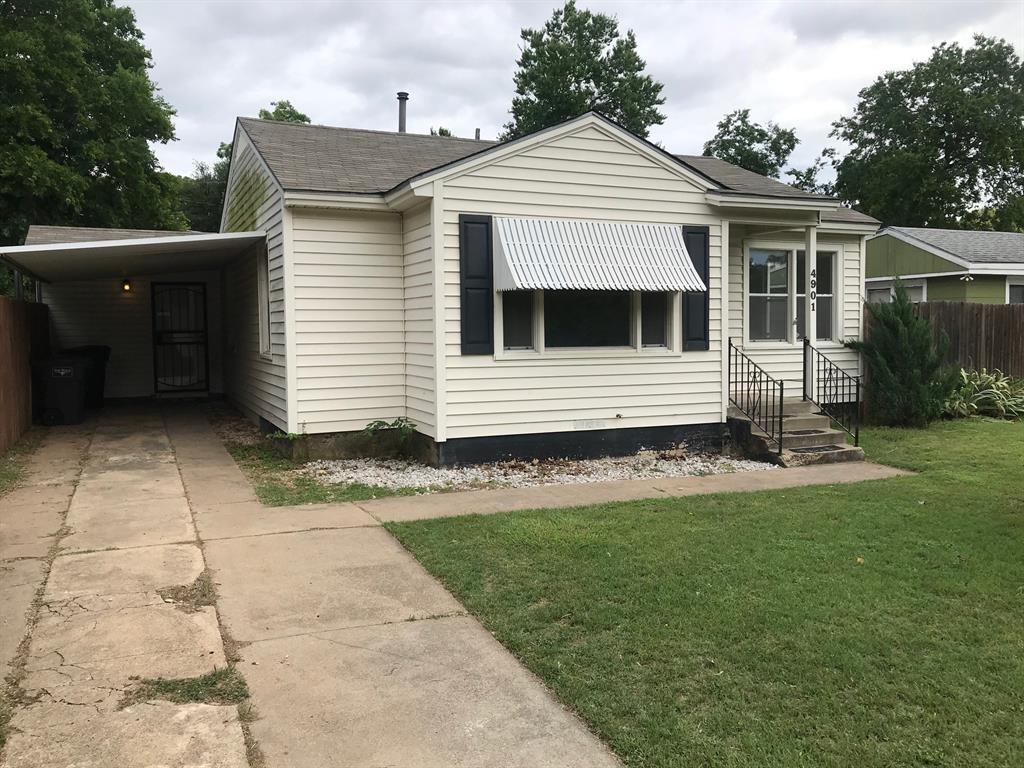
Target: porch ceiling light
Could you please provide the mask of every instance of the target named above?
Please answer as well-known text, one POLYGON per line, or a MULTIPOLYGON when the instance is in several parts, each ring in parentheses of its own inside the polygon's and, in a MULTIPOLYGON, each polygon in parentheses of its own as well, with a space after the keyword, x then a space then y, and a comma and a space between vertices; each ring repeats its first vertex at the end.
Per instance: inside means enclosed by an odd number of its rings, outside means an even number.
POLYGON ((130 279, 124 278, 122 281, 122 291, 127 293, 132 291, 132 284, 130 279))

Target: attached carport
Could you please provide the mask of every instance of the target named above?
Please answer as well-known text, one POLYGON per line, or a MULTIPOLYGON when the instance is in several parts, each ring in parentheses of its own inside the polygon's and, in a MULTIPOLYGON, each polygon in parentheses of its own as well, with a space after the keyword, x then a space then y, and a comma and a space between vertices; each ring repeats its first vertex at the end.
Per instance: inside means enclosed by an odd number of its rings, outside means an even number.
POLYGON ((0 246, 0 261, 38 281, 40 298, 49 308, 51 341, 54 349, 94 345, 110 346, 106 396, 116 398, 218 393, 227 391, 227 361, 238 327, 257 312, 255 299, 246 307, 247 296, 231 293, 235 279, 228 279, 241 263, 251 259, 251 284, 255 287, 258 257, 266 251, 264 232, 210 233, 178 233, 141 230, 111 230, 70 227, 31 227, 24 246, 0 246))

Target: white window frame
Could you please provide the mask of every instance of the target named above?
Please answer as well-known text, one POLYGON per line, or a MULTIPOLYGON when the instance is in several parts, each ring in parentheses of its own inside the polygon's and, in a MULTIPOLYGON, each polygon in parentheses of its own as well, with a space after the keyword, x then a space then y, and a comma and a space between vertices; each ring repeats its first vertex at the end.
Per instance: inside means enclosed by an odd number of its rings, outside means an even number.
MULTIPOLYGON (((890 293, 890 302, 894 300, 895 296, 894 288, 895 280, 885 279, 883 280, 873 279, 865 282, 865 290, 863 298, 867 302, 867 291, 870 287, 871 290, 888 288, 890 293)), ((927 278, 919 278, 915 279, 900 279, 905 288, 920 288, 922 293, 921 301, 911 303, 924 303, 928 301, 927 288, 927 278)))
POLYGON ((1011 286, 1016 287, 1024 287, 1024 276, 1019 277, 1007 276, 1006 280, 1005 297, 1005 302, 1008 306, 1010 303, 1010 292, 1011 286))
MULTIPOLYGON (((803 343, 796 335, 796 275, 797 251, 806 250, 803 242, 750 239, 743 241, 742 290, 743 344, 760 349, 789 349, 803 343), (790 319, 786 340, 758 340, 750 338, 749 319, 749 279, 751 250, 780 250, 788 252, 789 266, 787 300, 787 314, 790 319)), ((841 310, 845 296, 845 285, 842 278, 844 253, 843 244, 821 241, 817 245, 817 252, 831 252, 833 256, 833 283, 832 320, 833 336, 842 338, 842 328, 840 324, 841 310)), ((837 337, 830 340, 821 340, 821 347, 842 347, 842 341, 837 337)))
POLYGON ((272 359, 272 349, 271 330, 269 256, 264 247, 258 252, 256 260, 257 282, 257 296, 259 335, 259 354, 266 359, 272 359))
POLYGON ((505 349, 503 334, 503 291, 494 291, 494 360, 561 359, 634 356, 639 357, 661 357, 681 354, 680 342, 682 317, 681 312, 681 292, 669 292, 668 313, 667 346, 642 347, 640 299, 641 291, 631 291, 631 344, 626 346, 572 347, 547 348, 545 343, 544 332, 544 290, 536 289, 534 293, 533 318, 533 349, 505 349))

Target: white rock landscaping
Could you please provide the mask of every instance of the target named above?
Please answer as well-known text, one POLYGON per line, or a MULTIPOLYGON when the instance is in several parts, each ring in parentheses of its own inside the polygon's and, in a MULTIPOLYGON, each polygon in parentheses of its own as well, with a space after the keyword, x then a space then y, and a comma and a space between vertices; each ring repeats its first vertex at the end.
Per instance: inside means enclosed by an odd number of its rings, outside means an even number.
POLYGON ((513 460, 488 464, 438 468, 406 460, 374 459, 321 460, 309 463, 304 470, 323 483, 356 483, 387 488, 391 490, 415 489, 423 493, 493 487, 519 488, 539 485, 576 484, 604 481, 712 475, 752 471, 767 471, 777 469, 772 464, 709 454, 689 454, 682 451, 645 451, 631 456, 583 460, 563 459, 524 461, 513 460))

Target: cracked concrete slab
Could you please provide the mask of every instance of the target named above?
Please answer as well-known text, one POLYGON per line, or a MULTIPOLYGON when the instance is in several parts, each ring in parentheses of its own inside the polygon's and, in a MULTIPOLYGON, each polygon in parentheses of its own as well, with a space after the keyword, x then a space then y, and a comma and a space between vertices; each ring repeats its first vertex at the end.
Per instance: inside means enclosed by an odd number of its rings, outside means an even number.
POLYGON ((234 707, 197 704, 175 705, 164 701, 137 705, 118 711, 101 713, 90 707, 71 707, 45 703, 36 704, 17 712, 11 725, 13 732, 6 749, 5 768, 51 768, 55 767, 96 768, 248 768, 241 728, 234 707))
POLYGON ((284 507, 268 507, 253 501, 219 505, 206 508, 196 514, 196 523, 204 541, 226 538, 317 529, 343 528, 380 525, 376 520, 353 504, 327 504, 284 507))
POLYGON ((111 547, 123 548, 175 543, 194 540, 195 533, 187 500, 183 496, 145 501, 132 501, 103 507, 74 505, 68 515, 66 523, 71 533, 62 539, 61 549, 68 552, 99 549, 111 547))
POLYGON ((0 564, 0 679, 6 678, 12 669, 11 663, 27 630, 30 609, 37 589, 41 583, 45 572, 44 561, 36 559, 25 559, 0 564))
POLYGON ((221 615, 232 636, 241 641, 384 622, 393 622, 463 611, 463 607, 406 552, 387 532, 380 528, 354 528, 339 530, 316 531, 211 541, 206 544, 207 560, 219 589, 221 615))
POLYGON ((22 687, 30 696, 39 695, 68 704, 92 704, 108 710, 115 709, 131 677, 181 678, 198 676, 227 665, 214 609, 210 607, 187 613, 170 604, 161 603, 99 610, 75 610, 68 616, 46 611, 34 629, 22 687))
POLYGON ((255 643, 242 650, 244 671, 262 717, 250 726, 270 764, 306 767, 424 766, 480 768, 619 767, 618 760, 481 626, 469 616, 334 631, 255 643))
POLYGON ((107 595, 140 592, 153 592, 162 587, 189 584, 204 570, 202 552, 193 544, 176 544, 130 549, 63 555, 54 561, 43 599, 50 601, 90 595, 107 595))

